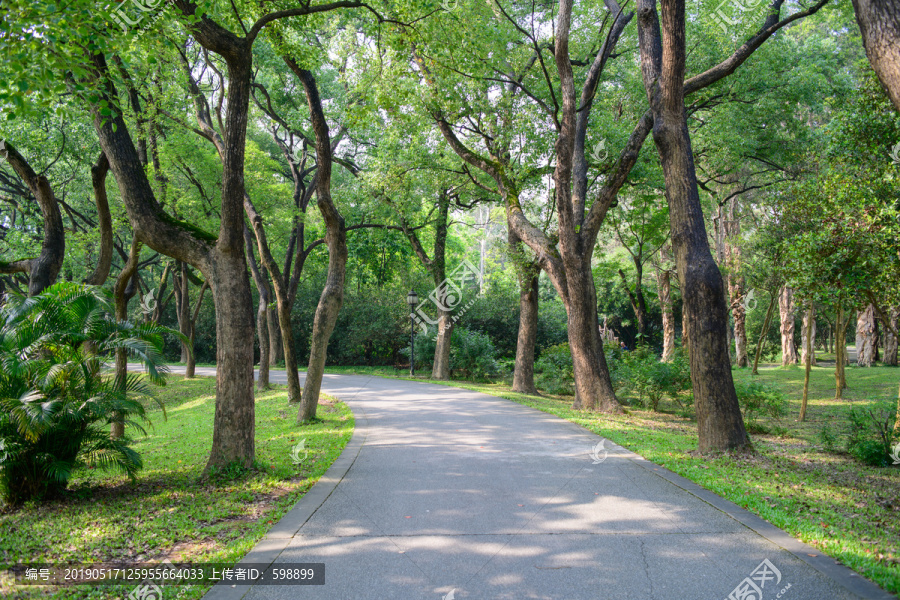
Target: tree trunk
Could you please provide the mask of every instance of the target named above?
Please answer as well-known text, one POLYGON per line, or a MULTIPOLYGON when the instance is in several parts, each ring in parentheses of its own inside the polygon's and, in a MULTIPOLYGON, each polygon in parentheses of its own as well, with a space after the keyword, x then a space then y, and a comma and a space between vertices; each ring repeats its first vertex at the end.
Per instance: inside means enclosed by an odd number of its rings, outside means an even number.
POLYGON ((875 363, 875 350, 877 342, 877 338, 875 324, 875 310, 873 305, 869 304, 866 308, 858 312, 856 331, 856 340, 857 366, 864 367, 872 367, 875 363))
POLYGON ((100 239, 99 254, 97 264, 92 274, 83 282, 90 285, 104 285, 110 273, 114 242, 111 216, 105 184, 109 170, 109 163, 105 155, 101 152, 96 164, 91 167, 91 175, 98 217, 98 226, 100 233, 100 239))
POLYGON ((438 309, 438 328, 436 336, 436 346, 432 371, 431 378, 438 380, 450 380, 450 356, 452 332, 454 327, 453 316, 452 312, 438 309))
POLYGON ((269 351, 269 362, 270 366, 275 366, 284 360, 284 349, 282 336, 276 309, 270 305, 267 308, 267 316, 266 321, 268 329, 269 351))
POLYGON ((807 362, 807 353, 811 353, 809 362, 812 366, 816 365, 815 347, 816 329, 816 315, 815 306, 811 305, 803 314, 803 327, 801 333, 801 362, 805 365, 807 362), (808 335, 812 336, 810 340, 806 340, 808 335))
POLYGON ((636 319, 638 334, 637 345, 643 345, 647 343, 646 336, 646 326, 647 322, 646 311, 646 303, 642 285, 643 266, 640 261, 639 257, 635 256, 633 261, 636 268, 636 282, 634 291, 631 290, 626 276, 623 270, 619 268, 619 275, 622 280, 624 288, 629 298, 636 319))
POLYGON ((689 331, 691 375, 699 430, 698 448, 702 452, 745 448, 750 446, 734 387, 728 349, 728 313, 725 297, 725 288, 720 271, 711 253, 697 186, 696 174, 684 107, 685 37, 685 8, 683 0, 662 0, 662 26, 666 35, 661 37, 655 0, 638 0, 639 42, 644 83, 653 115, 653 135, 663 168, 667 200, 669 205, 671 237, 684 304, 685 328, 689 331))
POLYGON ((867 56, 880 81, 887 91, 896 109, 900 112, 900 57, 897 50, 900 45, 900 6, 894 2, 879 0, 853 0, 853 5, 862 36, 867 56))
MULTIPOLYGON (((134 274, 137 270, 141 248, 141 244, 135 237, 132 242, 130 253, 125 265, 116 280, 113 291, 115 316, 118 322, 127 321, 127 309, 129 300, 134 296, 136 289, 134 274)), ((127 373, 127 351, 123 348, 118 348, 115 354, 115 384, 118 389, 123 389, 126 383, 127 373)), ((117 411, 111 417, 111 437, 116 440, 124 435, 124 422, 117 411)))
MULTIPOLYGON (((103 106, 120 106, 103 54, 92 55, 97 96, 90 104, 93 125, 116 180, 131 223, 139 240, 159 252, 196 266, 210 284, 216 308, 217 358, 216 404, 212 446, 205 472, 233 463, 250 468, 255 458, 255 406, 253 392, 253 313, 243 242, 244 157, 252 59, 250 42, 226 32, 207 18, 191 30, 199 43, 223 56, 228 64, 228 97, 226 117, 219 233, 217 237, 180 224, 165 213, 155 197, 121 113, 101 114, 103 106)), ((180 3, 178 7, 193 15, 193 7, 180 3)))
MULTIPOLYGON (((190 304, 190 284, 187 275, 187 265, 180 261, 176 267, 176 275, 173 279, 176 303, 176 315, 180 333, 189 340, 193 338, 190 304)), ((193 352, 193 348, 189 347, 189 343, 182 340, 180 362, 187 364, 193 352)))
POLYGON ((301 81, 308 101, 315 138, 318 167, 316 178, 317 205, 325 223, 326 233, 325 238, 329 253, 327 279, 316 310, 311 338, 310 358, 298 416, 298 423, 315 419, 327 353, 327 346, 342 304, 346 267, 348 256, 344 219, 333 203, 331 193, 332 152, 328 130, 315 78, 310 71, 302 69, 292 60, 286 59, 288 65, 301 81))
POLYGON ((805 367, 805 371, 803 392, 799 417, 799 421, 805 421, 807 409, 810 376, 812 363, 815 355, 813 342, 815 334, 814 335, 815 314, 814 305, 811 304, 809 309, 805 313, 804 319, 803 342, 803 358, 805 367))
POLYGON ((898 366, 898 339, 894 332, 898 332, 898 318, 900 318, 900 307, 890 307, 888 317, 890 322, 889 326, 885 326, 884 356, 883 365, 898 366))
POLYGON ((798 358, 794 341, 795 321, 795 310, 793 300, 793 293, 791 287, 783 286, 779 299, 781 345, 782 349, 782 366, 797 364, 798 358))
POLYGON ((662 317, 663 345, 662 354, 661 358, 662 362, 670 362, 674 356, 675 344, 675 324, 671 296, 670 271, 663 269, 657 269, 656 273, 659 299, 662 317))
POLYGON ((753 366, 752 375, 758 375, 758 364, 760 359, 762 348, 769 330, 774 312, 774 308, 778 298, 778 295, 773 292, 770 299, 763 325, 757 344, 753 366))
POLYGON ((264 390, 270 388, 269 355, 270 350, 268 322, 268 306, 270 302, 270 292, 265 275, 265 271, 260 269, 256 260, 253 248, 253 239, 249 230, 245 225, 244 232, 247 259, 255 285, 258 291, 258 305, 256 321, 257 336, 260 352, 259 372, 257 378, 257 389, 264 390))
POLYGON ((746 309, 744 303, 745 280, 741 275, 741 256, 739 243, 741 230, 739 217, 737 213, 737 200, 735 196, 730 202, 727 219, 724 224, 725 239, 724 244, 725 262, 728 273, 728 288, 734 326, 733 333, 736 361, 738 367, 749 367, 748 347, 746 328, 746 309))
POLYGON ((845 366, 847 363, 846 338, 846 330, 849 324, 849 316, 845 317, 843 307, 839 304, 835 324, 835 399, 842 399, 842 390, 847 387, 845 371, 845 366))
POLYGON ((43 237, 40 255, 36 258, 17 261, 10 263, 0 263, 0 273, 27 272, 29 276, 28 296, 38 295, 55 282, 61 269, 65 253, 65 232, 58 203, 47 178, 36 173, 28 163, 9 142, 0 141, 0 157, 5 157, 9 165, 28 187, 38 203, 43 219, 43 237))
POLYGON ((527 394, 538 394, 534 381, 534 358, 537 329, 539 301, 538 294, 538 275, 534 274, 531 278, 523 282, 523 277, 519 277, 520 305, 520 315, 513 380, 512 391, 527 394))
POLYGON ((573 408, 585 410, 597 410, 610 413, 621 413, 622 409, 616 398, 607 366, 602 339, 600 339, 595 288, 590 267, 567 268, 568 297, 564 301, 567 313, 567 330, 574 371, 576 396, 573 408))

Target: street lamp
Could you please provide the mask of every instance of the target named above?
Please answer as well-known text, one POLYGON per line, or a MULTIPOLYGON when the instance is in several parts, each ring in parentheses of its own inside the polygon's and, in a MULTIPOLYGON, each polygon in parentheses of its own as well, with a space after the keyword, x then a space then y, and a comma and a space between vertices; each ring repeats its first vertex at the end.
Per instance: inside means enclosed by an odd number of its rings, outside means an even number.
POLYGON ((410 333, 410 342, 411 346, 410 353, 410 376, 414 377, 414 339, 415 335, 414 328, 414 310, 418 303, 418 296, 414 289, 407 294, 407 302, 410 308, 410 322, 411 326, 410 333))

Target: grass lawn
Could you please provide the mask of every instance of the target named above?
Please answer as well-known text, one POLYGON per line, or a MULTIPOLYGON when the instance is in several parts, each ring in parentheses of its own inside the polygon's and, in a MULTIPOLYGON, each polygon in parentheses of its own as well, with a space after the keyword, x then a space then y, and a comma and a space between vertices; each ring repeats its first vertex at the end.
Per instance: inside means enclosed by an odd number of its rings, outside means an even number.
MULTIPOLYGON (((497 395, 570 420, 653 461, 738 504, 853 569, 895 594, 900 593, 900 467, 870 467, 844 453, 825 450, 820 441, 821 428, 827 427, 842 445, 847 424, 846 413, 850 406, 863 406, 878 398, 896 398, 900 369, 888 367, 859 368, 847 366, 848 385, 842 401, 834 401, 833 364, 812 369, 807 421, 798 422, 804 374, 802 367, 783 368, 768 364, 755 379, 777 387, 789 398, 789 413, 779 421, 762 418, 758 422, 779 435, 752 435, 755 454, 706 456, 696 454, 697 434, 695 421, 682 415, 678 406, 665 400, 657 412, 631 407, 626 415, 609 415, 572 410, 572 397, 522 395, 510 392, 510 385, 430 381, 497 395)), ((332 373, 361 373, 402 378, 392 367, 364 368, 329 368, 332 373)), ((750 380, 750 369, 735 369, 735 380, 750 380)))
MULTIPOLYGON (((113 561, 136 563, 163 562, 235 562, 244 556, 277 520, 314 484, 340 454, 353 432, 354 420, 345 404, 323 395, 318 409, 318 423, 300 426, 295 423, 297 409, 288 405, 285 388, 256 393, 256 469, 242 473, 220 473, 206 481, 200 480, 211 446, 215 398, 215 379, 200 377, 189 381, 175 376, 157 393, 166 405, 167 419, 158 409, 150 412, 152 424, 146 437, 136 432, 133 448, 141 454, 145 465, 135 484, 118 474, 86 470, 76 474, 64 498, 43 504, 28 504, 18 509, 0 513, 0 571, 15 563, 94 563, 113 561), (292 463, 291 448, 305 438, 309 455, 299 466, 292 463)), ((12 586, 0 580, 0 596, 22 598, 127 598, 135 586, 79 586, 51 588, 44 586, 12 586)), ((210 585, 163 586, 164 597, 185 600, 200 598, 210 585)))

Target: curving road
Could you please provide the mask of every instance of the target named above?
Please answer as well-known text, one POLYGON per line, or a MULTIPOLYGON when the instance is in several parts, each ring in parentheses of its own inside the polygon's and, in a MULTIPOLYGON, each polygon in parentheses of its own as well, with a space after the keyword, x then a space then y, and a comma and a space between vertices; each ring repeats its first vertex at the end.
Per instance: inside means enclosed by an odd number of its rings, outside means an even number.
MULTIPOLYGON (((347 402, 356 416, 356 432, 342 455, 313 489, 277 524, 241 563, 325 563, 324 586, 215 585, 205 597, 212 600, 249 599, 500 600, 513 599, 594 600, 723 600, 742 586, 746 592, 761 584, 762 600, 832 600, 856 598, 894 598, 875 585, 735 505, 608 441, 598 448, 601 438, 574 424, 500 398, 445 386, 364 376, 326 375, 322 390, 347 402)), ((214 369, 197 368, 197 374, 214 375, 214 369)))

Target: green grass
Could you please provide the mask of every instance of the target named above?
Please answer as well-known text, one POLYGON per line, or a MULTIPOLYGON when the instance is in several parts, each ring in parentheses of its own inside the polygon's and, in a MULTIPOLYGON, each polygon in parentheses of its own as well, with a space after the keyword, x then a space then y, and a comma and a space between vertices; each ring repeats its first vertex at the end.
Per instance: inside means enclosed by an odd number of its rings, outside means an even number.
MULTIPOLYGON (((286 513, 338 457, 352 434, 354 422, 347 405, 323 395, 318 410, 319 422, 301 426, 296 424, 297 407, 289 406, 284 388, 256 393, 256 468, 230 479, 222 473, 203 481, 201 477, 211 446, 215 399, 214 378, 172 379, 158 394, 166 406, 167 420, 159 409, 149 413, 153 424, 146 437, 137 437, 132 447, 142 455, 144 467, 134 485, 125 477, 110 473, 87 470, 78 473, 63 499, 42 504, 33 503, 0 515, 0 570, 14 563, 96 563, 106 561, 145 562, 235 562, 242 558, 278 519, 286 513), (298 466, 291 459, 291 448, 305 438, 309 457, 298 466)), ((34 586, 11 588, 0 580, 0 596, 26 598, 126 598, 134 586, 76 586, 56 589, 34 586)), ((165 597, 188 600, 202 596, 210 584, 186 586, 164 586, 165 597)))
MULTIPOLYGON (((568 419, 655 462, 736 503, 865 576, 892 593, 900 593, 900 467, 881 468, 864 465, 844 453, 827 451, 819 443, 819 432, 826 425, 840 437, 845 431, 849 406, 864 406, 879 398, 896 398, 900 369, 880 366, 871 368, 846 367, 849 389, 844 390, 844 400, 834 401, 833 365, 812 368, 807 421, 798 422, 804 372, 801 367, 782 368, 767 364, 755 379, 779 388, 789 399, 789 413, 779 421, 761 417, 760 424, 782 435, 752 435, 755 453, 741 454, 700 455, 696 452, 697 438, 696 422, 680 413, 680 407, 664 400, 659 413, 632 407, 623 415, 609 415, 572 410, 572 397, 522 395, 511 392, 509 385, 435 381, 416 376, 420 380, 475 390, 505 398, 568 419)), ((328 372, 368 374, 408 379, 390 367, 365 367, 357 368, 329 368, 328 372)), ((735 369, 735 380, 750 380, 750 369, 735 369)))

